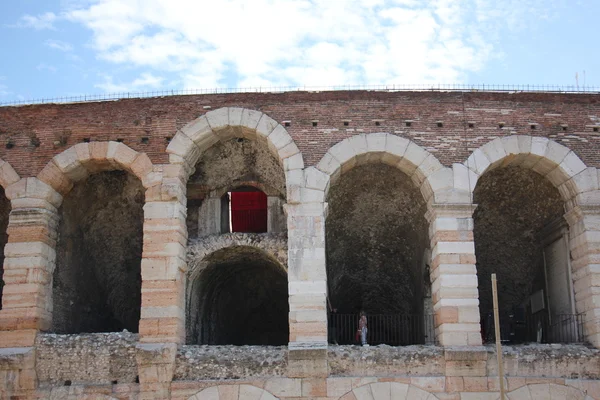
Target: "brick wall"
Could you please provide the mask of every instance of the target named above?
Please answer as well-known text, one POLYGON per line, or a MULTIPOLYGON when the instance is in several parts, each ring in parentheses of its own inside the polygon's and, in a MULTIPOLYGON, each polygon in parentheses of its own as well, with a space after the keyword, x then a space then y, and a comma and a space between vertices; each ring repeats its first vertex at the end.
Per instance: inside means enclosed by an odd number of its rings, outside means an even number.
POLYGON ((93 141, 121 140, 133 149, 147 154, 154 164, 167 163, 167 138, 173 137, 179 128, 210 110, 228 106, 242 107, 262 111, 279 122, 290 121, 289 132, 304 155, 306 166, 315 165, 331 145, 358 133, 387 132, 408 138, 432 153, 445 165, 464 161, 470 152, 497 137, 514 134, 524 134, 548 137, 574 150, 588 166, 600 166, 600 132, 594 132, 594 126, 600 127, 600 96, 592 94, 416 92, 337 91, 320 93, 292 92, 277 94, 259 93, 178 96, 71 104, 54 104, 11 107, 0 107, 0 158, 10 163, 21 176, 35 176, 53 156, 86 139, 93 141), (14 146, 10 149, 5 146, 9 141, 14 146), (412 121, 410 127, 405 126, 407 120, 412 121))

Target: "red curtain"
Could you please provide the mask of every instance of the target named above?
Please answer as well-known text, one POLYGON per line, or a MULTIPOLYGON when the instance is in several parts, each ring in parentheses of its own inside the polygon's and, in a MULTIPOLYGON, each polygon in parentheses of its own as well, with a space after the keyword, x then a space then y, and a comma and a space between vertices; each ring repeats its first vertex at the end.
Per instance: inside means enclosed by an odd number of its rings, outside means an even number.
POLYGON ((246 232, 259 233, 267 231, 267 196, 263 192, 258 191, 254 192, 231 192, 231 206, 232 232, 246 232))

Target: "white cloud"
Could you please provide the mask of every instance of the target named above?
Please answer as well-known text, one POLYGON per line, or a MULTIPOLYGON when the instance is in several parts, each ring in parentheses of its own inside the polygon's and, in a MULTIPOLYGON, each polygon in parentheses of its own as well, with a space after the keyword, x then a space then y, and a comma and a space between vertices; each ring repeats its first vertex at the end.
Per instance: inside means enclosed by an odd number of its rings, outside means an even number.
POLYGON ((40 71, 46 70, 52 73, 55 73, 57 70, 57 68, 51 65, 49 65, 45 63, 41 63, 37 65, 36 69, 40 71))
POLYGON ((54 30, 55 28, 53 24, 57 19, 57 15, 51 12, 47 12, 45 13, 34 16, 27 14, 21 17, 17 23, 14 27, 27 28, 32 28, 36 30, 42 30, 47 29, 54 30))
POLYGON ((47 46, 54 49, 64 52, 70 52, 73 50, 73 46, 69 43, 59 40, 48 39, 43 43, 47 46))
MULTIPOLYGON (((357 0, 335 1, 301 0, 223 0, 210 2, 193 0, 87 0, 66 11, 64 15, 68 20, 82 24, 93 32, 92 46, 100 59, 122 66, 142 68, 159 74, 174 73, 186 89, 231 85, 242 86, 279 86, 459 82, 464 81, 466 74, 481 69, 493 58, 496 34, 504 21, 518 28, 520 19, 544 3, 540 0, 506 0, 506 4, 492 0, 427 0, 357 0)), ((114 84, 110 76, 97 87, 108 90, 136 87, 135 81, 125 84, 114 84)))
POLYGON ((103 75, 104 82, 95 85, 95 87, 99 88, 108 93, 110 93, 140 91, 160 88, 164 80, 162 77, 157 77, 150 73, 143 73, 141 76, 130 82, 120 83, 115 83, 112 75, 103 75))

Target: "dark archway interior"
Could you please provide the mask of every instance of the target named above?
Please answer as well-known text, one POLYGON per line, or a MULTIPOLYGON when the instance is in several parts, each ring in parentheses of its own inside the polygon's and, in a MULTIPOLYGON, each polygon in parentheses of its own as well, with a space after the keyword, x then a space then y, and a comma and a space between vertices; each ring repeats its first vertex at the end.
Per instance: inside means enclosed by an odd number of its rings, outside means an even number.
POLYGON ((329 213, 326 221, 327 269, 330 299, 333 307, 343 314, 354 314, 362 310, 369 314, 423 314, 425 298, 430 287, 429 278, 423 257, 428 245, 427 223, 425 219, 426 206, 420 193, 408 176, 396 168, 383 164, 368 164, 356 167, 342 175, 332 186, 328 195, 329 213))
POLYGON ((144 189, 136 177, 124 171, 111 171, 96 174, 77 184, 65 198, 59 211, 60 219, 57 249, 57 262, 53 278, 53 331, 57 333, 107 332, 126 329, 132 332, 138 332, 141 301, 141 268, 144 189))
POLYGON ((544 264, 541 229, 564 214, 563 202, 557 189, 545 178, 531 170, 515 167, 495 169, 479 178, 474 194, 474 202, 478 205, 474 214, 474 233, 479 291, 480 309, 484 314, 493 309, 490 274, 496 273, 498 281, 498 293, 500 308, 507 312, 527 301, 532 293, 544 288, 544 264))
POLYGON ((288 303, 287 273, 279 263, 261 250, 246 246, 237 246, 216 251, 205 258, 206 266, 194 281, 190 282, 191 288, 188 298, 188 344, 236 345, 284 345, 288 343, 289 334, 288 321, 289 308, 288 303))
POLYGON ((2 309, 2 298, 3 288, 5 283, 3 279, 4 275, 3 265, 4 263, 4 248, 8 240, 7 229, 9 220, 9 216, 11 209, 11 205, 5 194, 4 189, 0 187, 0 247, 3 251, 0 251, 0 309, 2 309))

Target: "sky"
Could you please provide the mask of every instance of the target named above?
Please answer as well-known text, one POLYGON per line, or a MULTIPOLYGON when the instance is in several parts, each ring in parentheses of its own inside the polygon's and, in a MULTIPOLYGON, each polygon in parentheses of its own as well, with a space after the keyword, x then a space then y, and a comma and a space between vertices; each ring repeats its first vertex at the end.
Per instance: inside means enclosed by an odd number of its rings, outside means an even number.
POLYGON ((108 93, 191 89, 365 85, 431 85, 435 84, 492 85, 515 84, 523 85, 600 86, 600 60, 598 24, 600 1, 594 0, 145 0, 0 0, 0 103, 47 98, 108 93))

